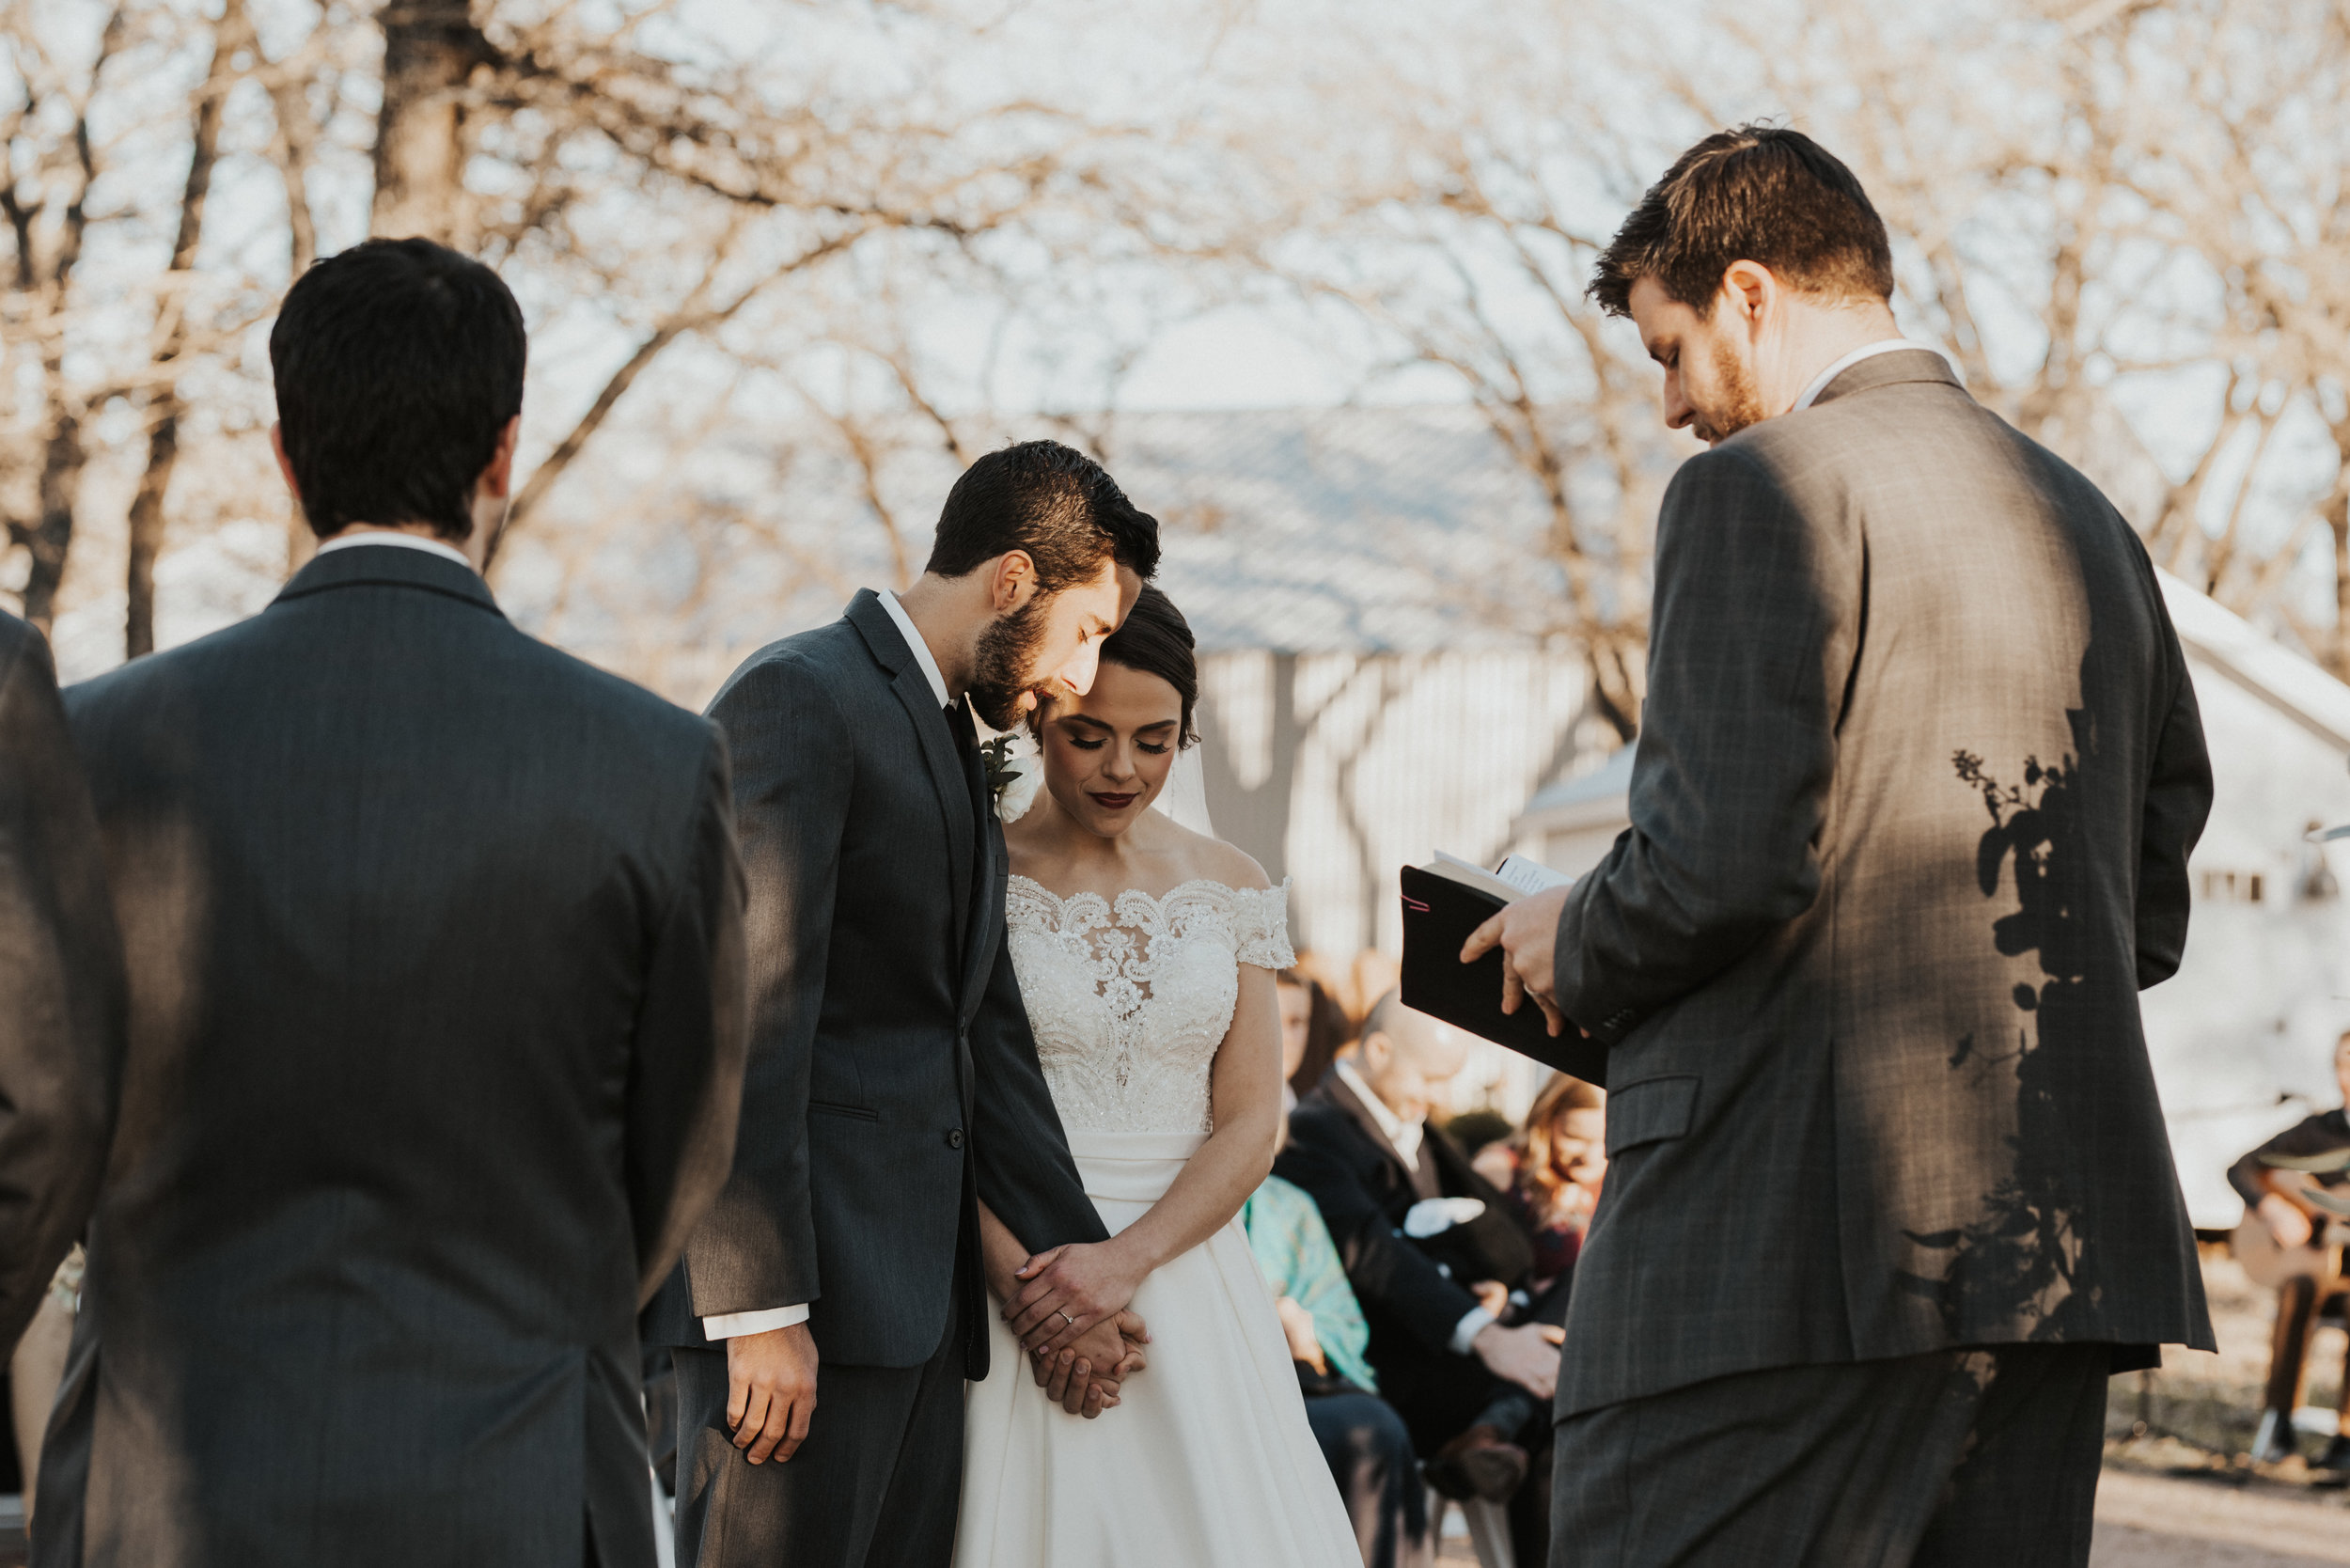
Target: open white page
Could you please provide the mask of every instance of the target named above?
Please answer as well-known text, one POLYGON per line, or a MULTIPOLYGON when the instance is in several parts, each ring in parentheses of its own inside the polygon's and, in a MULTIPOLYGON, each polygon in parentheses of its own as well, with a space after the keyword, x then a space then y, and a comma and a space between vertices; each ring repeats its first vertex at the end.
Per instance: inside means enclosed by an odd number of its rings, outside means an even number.
POLYGON ((1540 893, 1552 887, 1570 885, 1574 879, 1539 862, 1513 854, 1505 857, 1494 873, 1502 881, 1526 895, 1540 893))

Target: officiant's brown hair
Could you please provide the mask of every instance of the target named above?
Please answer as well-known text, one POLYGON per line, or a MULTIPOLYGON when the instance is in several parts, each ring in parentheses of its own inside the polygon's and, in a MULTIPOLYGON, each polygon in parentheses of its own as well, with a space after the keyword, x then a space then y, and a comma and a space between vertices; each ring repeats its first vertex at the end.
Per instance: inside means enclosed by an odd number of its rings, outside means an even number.
POLYGON ((1749 125, 1710 134, 1684 152, 1644 196, 1598 259, 1588 292, 1607 313, 1628 317, 1631 289, 1640 277, 1653 277, 1668 297, 1708 319, 1729 266, 1742 259, 1759 264, 1803 293, 1833 298, 1889 300, 1895 282, 1885 225, 1851 169, 1809 136, 1788 128, 1749 125))

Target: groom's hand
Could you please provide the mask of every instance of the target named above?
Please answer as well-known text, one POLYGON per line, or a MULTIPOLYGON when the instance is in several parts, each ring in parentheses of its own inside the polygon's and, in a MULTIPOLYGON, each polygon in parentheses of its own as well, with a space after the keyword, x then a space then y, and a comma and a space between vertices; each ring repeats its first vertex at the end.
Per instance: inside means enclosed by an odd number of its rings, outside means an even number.
POLYGON ((1528 996, 1543 1011, 1550 1035, 1560 1036, 1568 1023, 1555 1002, 1555 950, 1558 930, 1569 890, 1562 886, 1512 903, 1473 932, 1462 952, 1461 963, 1473 963, 1498 945, 1503 953, 1503 1013, 1512 1014, 1528 996))
POLYGON ((728 1419, 735 1448, 745 1450, 750 1464, 763 1464, 771 1454, 780 1463, 790 1460, 807 1435, 817 1399, 819 1356, 807 1325, 804 1323, 766 1332, 731 1338, 726 1341, 729 1386, 728 1419))
POLYGON ((1137 1314, 1125 1309, 1080 1337, 1074 1344, 1053 1353, 1031 1357, 1037 1382, 1066 1412, 1091 1419, 1118 1404, 1123 1379, 1148 1365, 1142 1346, 1148 1340, 1147 1328, 1137 1314))

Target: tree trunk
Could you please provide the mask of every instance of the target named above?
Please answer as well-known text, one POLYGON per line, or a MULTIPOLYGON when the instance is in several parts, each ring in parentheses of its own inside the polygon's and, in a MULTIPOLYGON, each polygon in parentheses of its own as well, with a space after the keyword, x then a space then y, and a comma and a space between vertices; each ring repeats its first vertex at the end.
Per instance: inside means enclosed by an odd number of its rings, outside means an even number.
POLYGON ((463 93, 473 67, 495 58, 487 39, 472 24, 467 0, 395 0, 381 12, 385 42, 383 96, 374 157, 375 183, 370 232, 384 237, 422 236, 462 249, 473 242, 472 213, 462 183, 466 149, 463 93))
POLYGON ((60 395, 53 400, 53 424, 45 443, 38 491, 38 521, 32 528, 12 530, 30 557, 30 571, 23 593, 24 618, 46 633, 52 627, 74 530, 76 495, 86 455, 78 416, 66 407, 60 395))
POLYGON ((126 583, 125 658, 133 660, 154 651, 154 568, 160 554, 164 529, 164 507, 178 454, 180 406, 175 386, 158 390, 150 431, 149 460, 128 512, 128 554, 126 583))
POLYGON ((1589 633, 1588 663, 1592 682, 1591 698, 1594 709, 1615 730, 1620 741, 1628 744, 1637 738, 1642 716, 1641 677, 1645 667, 1645 647, 1639 638, 1613 631, 1589 633))
POLYGON ((192 273, 200 239, 210 183, 217 158, 223 105, 234 79, 234 56, 255 43, 242 0, 227 0, 214 36, 213 56, 194 105, 191 156, 165 291, 158 306, 165 319, 156 350, 156 363, 164 372, 150 401, 149 460, 128 510, 125 658, 135 658, 154 651, 154 570, 164 534, 164 507, 179 450, 179 428, 183 410, 175 368, 185 347, 187 297, 171 288, 171 280, 185 279, 192 273))

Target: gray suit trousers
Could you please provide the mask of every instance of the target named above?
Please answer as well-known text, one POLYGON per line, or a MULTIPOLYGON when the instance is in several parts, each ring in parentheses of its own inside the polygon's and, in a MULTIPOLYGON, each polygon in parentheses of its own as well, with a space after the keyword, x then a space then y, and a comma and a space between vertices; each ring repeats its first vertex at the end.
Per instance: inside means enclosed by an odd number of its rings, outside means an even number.
POLYGON ((1956 1349, 1885 1360, 1787 1367, 1725 1376, 1569 1416, 1558 1424, 1551 1568, 1664 1568, 1713 1564, 1770 1568, 1835 1563, 1841 1568, 2077 1568, 2089 1559, 2112 1347, 2088 1343, 1956 1349))
MULTIPOLYGON (((724 1347, 675 1347, 680 1428, 677 1482, 677 1562, 686 1568, 948 1568, 953 1553, 963 1461, 964 1348, 964 1293, 958 1280, 940 1347, 924 1364, 905 1368, 853 1366, 820 1360, 817 1407, 807 1438, 790 1461, 752 1466, 733 1445, 726 1423, 728 1386, 724 1347)), ((1019 1375, 1025 1369, 998 1367, 995 1375, 1019 1375)))

